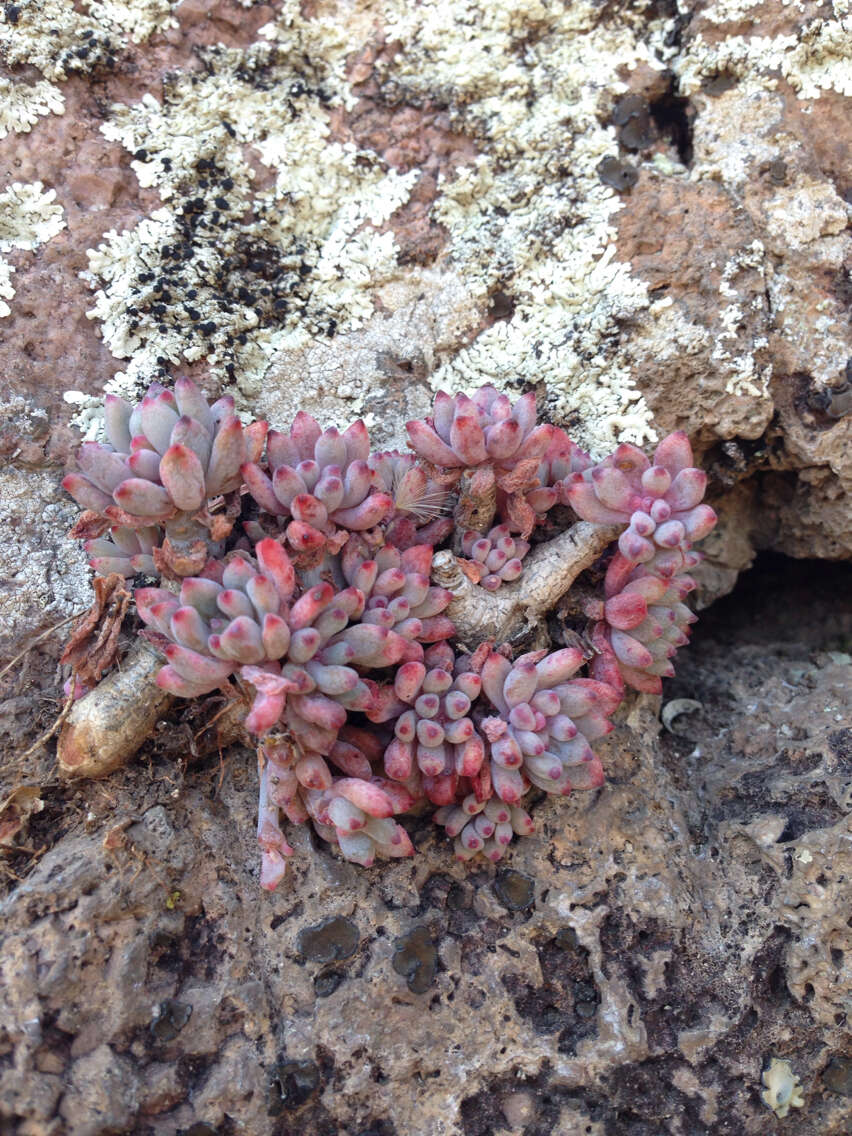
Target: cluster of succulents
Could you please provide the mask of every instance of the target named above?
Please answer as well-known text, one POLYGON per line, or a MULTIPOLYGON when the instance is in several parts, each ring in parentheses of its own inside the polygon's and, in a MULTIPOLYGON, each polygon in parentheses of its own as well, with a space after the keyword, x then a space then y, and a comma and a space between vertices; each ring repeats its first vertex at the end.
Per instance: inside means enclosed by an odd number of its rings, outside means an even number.
POLYGON ((527 541, 512 536, 508 524, 494 526, 487 534, 482 535, 474 531, 467 531, 462 538, 462 550, 468 559, 463 569, 468 577, 485 589, 495 591, 504 583, 517 579, 523 571, 522 561, 531 547, 527 541))
MULTIPOLYGON (((80 471, 66 475, 61 484, 83 508, 100 519, 96 539, 111 526, 113 543, 119 543, 121 531, 138 534, 141 555, 154 553, 156 570, 184 575, 204 566, 211 547, 217 551, 232 527, 224 510, 224 498, 241 490, 243 466, 261 457, 268 428, 264 421, 244 426, 234 412, 234 399, 225 395, 211 406, 191 379, 177 379, 174 393, 154 384, 140 404, 132 408, 122 397, 107 396, 105 407, 106 443, 85 442, 76 456, 80 471), (155 526, 164 526, 162 544, 152 544, 155 526)), ((92 558, 112 558, 110 551, 95 545, 92 558)), ((92 532, 91 526, 77 531, 92 532)))
POLYGON ((587 613, 600 621, 592 634, 603 658, 598 672, 605 671, 618 688, 623 682, 641 692, 660 693, 662 677, 670 677, 674 672, 670 659, 685 642, 695 617, 683 601, 696 585, 689 573, 701 560, 692 545, 710 533, 716 522, 715 512, 702 501, 706 487, 706 473, 693 465, 692 447, 686 434, 677 432, 662 440, 651 460, 635 446, 621 444, 610 457, 563 482, 563 498, 581 518, 596 524, 624 526, 604 581, 604 602, 588 604, 587 613))
POLYGON ((262 887, 275 888, 292 853, 281 823, 309 824, 345 858, 362 865, 415 852, 401 817, 413 810, 435 809, 434 820, 454 840, 457 857, 500 859, 513 839, 534 831, 530 808, 538 794, 560 795, 601 787, 605 774, 594 745, 609 732, 626 685, 656 691, 695 618, 683 601, 696 584, 688 574, 700 558, 691 546, 711 529, 716 517, 702 501, 706 481, 682 433, 664 439, 651 460, 632 445, 595 464, 560 428, 537 424, 534 394, 511 400, 489 385, 468 396, 437 394, 431 419, 407 424, 413 454, 371 451, 367 430, 360 420, 341 432, 300 411, 286 433, 239 421, 227 396, 210 405, 195 383, 181 378, 173 393, 155 385, 137 407, 108 398, 104 443, 85 443, 64 485, 86 511, 78 527, 95 572, 137 578, 136 607, 145 635, 165 659, 156 684, 179 698, 202 698, 215 690, 243 708, 245 730, 257 743, 259 770, 258 836, 262 887), (524 588, 525 557, 571 515, 596 525, 617 526, 621 535, 587 577, 582 628, 563 628, 564 644, 520 654, 483 631, 478 645, 456 642, 452 612, 455 595, 432 580, 433 553, 452 540, 464 573, 483 593, 524 588))

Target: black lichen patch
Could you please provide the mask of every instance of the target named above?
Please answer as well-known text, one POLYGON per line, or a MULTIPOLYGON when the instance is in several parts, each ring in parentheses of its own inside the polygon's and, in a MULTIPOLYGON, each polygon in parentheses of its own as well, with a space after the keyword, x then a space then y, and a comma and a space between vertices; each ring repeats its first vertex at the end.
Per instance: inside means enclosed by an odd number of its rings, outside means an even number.
MULTIPOLYGON (((477 1093, 462 1100, 460 1111, 464 1136, 494 1136, 498 1133, 511 1131, 503 1106, 506 1099, 521 1091, 532 1101, 531 1116, 523 1129, 523 1136, 554 1136, 558 1133, 574 1136, 584 1136, 590 1130, 583 1121, 599 1123, 611 1114, 607 1104, 592 1093, 583 1093, 567 1090, 551 1081, 549 1065, 545 1062, 540 1073, 534 1077, 525 1077, 515 1074, 492 1081, 477 1093), (562 1111, 566 1105, 573 1106, 568 1114, 562 1111)), ((618 1136, 615 1129, 605 1128, 606 1136, 618 1136)))
MULTIPOLYGON (((705 961, 701 965, 692 962, 679 932, 651 919, 636 924, 627 914, 614 912, 601 924, 601 946, 604 954, 603 969, 608 978, 619 977, 631 992, 636 1001, 635 1013, 639 1012, 647 1033, 649 1045, 656 1050, 677 1049, 677 1038, 681 1031, 695 1028, 702 1020, 703 1008, 719 999, 713 989, 721 981, 721 970, 709 970, 705 961), (646 965, 659 951, 664 953, 657 961, 665 979, 651 997, 645 994, 646 965), (673 990, 689 990, 689 997, 675 997, 673 990)), ((732 1002, 729 1007, 732 1016, 737 1012, 732 1002)))
POLYGON ((535 883, 533 879, 513 869, 505 869, 498 872, 493 886, 495 895, 500 903, 510 911, 521 911, 533 905, 535 897, 535 883))
POLYGON ((844 773, 852 773, 852 729, 844 728, 829 735, 828 742, 832 755, 837 761, 839 769, 844 773))
POLYGON ((668 1058, 621 1066, 614 1071, 607 1085, 607 1092, 612 1108, 609 1131, 627 1136, 659 1136, 663 1132, 687 1132, 692 1136, 703 1136, 722 1129, 711 1129, 701 1119, 702 1098, 688 1096, 677 1088, 673 1082, 678 1068, 688 1069, 686 1064, 668 1058))
POLYGON ((319 1067, 312 1061, 285 1060, 279 1063, 273 1071, 267 1094, 267 1111, 269 1116, 277 1116, 285 1112, 293 1111, 300 1108, 315 1095, 321 1085, 321 1075, 319 1067))
POLYGON ((628 163, 623 162, 613 156, 605 156, 597 166, 597 173, 602 183, 622 192, 632 188, 638 181, 638 171, 628 163))
POLYGON ((438 964, 437 950, 426 925, 420 925, 413 928, 406 934, 396 940, 392 964, 395 971, 407 979, 408 988, 415 994, 425 993, 433 983, 437 972, 438 964))
POLYGON ((852 412, 852 358, 846 363, 844 378, 832 386, 811 389, 807 395, 807 402, 810 409, 831 419, 832 423, 852 412))
POLYGON ((347 918, 340 916, 332 916, 317 924, 301 930, 297 938, 297 946, 300 954, 311 961, 323 963, 343 960, 354 954, 359 945, 360 935, 356 924, 347 918))
POLYGON ((158 1005, 155 1017, 151 1025, 151 1033, 157 1042, 163 1044, 174 1040, 190 1019, 192 1012, 192 1006, 173 999, 167 999, 158 1005))
POLYGON ((669 141, 677 153, 682 164, 687 167, 691 166, 693 155, 693 128, 696 111, 689 99, 676 93, 676 81, 673 76, 667 92, 650 103, 651 118, 660 135, 669 141))
POLYGON ((181 1131, 180 1136, 220 1136, 216 1129, 204 1122, 197 1122, 189 1128, 181 1131))
POLYGON ((514 314, 515 308, 515 302, 514 297, 502 290, 498 290, 492 295, 490 305, 488 311, 488 315, 493 321, 510 320, 514 314))
POLYGON ((397 1136, 397 1132, 393 1125, 387 1119, 379 1119, 372 1122, 365 1128, 357 1132, 354 1136, 397 1136))

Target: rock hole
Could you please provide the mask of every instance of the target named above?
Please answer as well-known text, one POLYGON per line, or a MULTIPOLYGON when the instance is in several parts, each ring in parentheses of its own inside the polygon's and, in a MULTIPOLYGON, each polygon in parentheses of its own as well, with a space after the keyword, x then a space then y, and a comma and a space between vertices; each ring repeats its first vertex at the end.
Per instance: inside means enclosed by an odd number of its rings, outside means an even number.
POLYGON ((651 118, 661 136, 669 140, 676 151, 682 164, 688 168, 693 162, 693 126, 696 112, 689 99, 676 93, 676 82, 673 76, 667 92, 650 103, 651 118))

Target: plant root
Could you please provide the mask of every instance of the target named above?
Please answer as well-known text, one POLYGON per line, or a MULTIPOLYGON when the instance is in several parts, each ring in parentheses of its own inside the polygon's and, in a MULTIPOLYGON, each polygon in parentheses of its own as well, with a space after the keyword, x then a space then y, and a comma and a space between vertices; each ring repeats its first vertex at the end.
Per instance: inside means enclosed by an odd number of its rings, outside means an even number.
POLYGON ((543 618, 569 590, 580 573, 590 567, 618 535, 620 529, 580 521, 555 539, 536 547, 524 562, 524 572, 517 581, 502 586, 495 592, 489 592, 474 584, 464 573, 452 551, 437 552, 432 563, 435 582, 455 593, 446 613, 455 623, 459 640, 471 649, 488 639, 501 643, 509 643, 539 626, 543 618))
POLYGON ((174 700, 174 696, 156 685, 156 676, 163 663, 162 657, 146 642, 140 638, 124 659, 119 668, 109 675, 93 690, 75 703, 60 734, 57 749, 57 758, 60 772, 69 777, 100 778, 126 764, 152 733, 157 721, 174 700))

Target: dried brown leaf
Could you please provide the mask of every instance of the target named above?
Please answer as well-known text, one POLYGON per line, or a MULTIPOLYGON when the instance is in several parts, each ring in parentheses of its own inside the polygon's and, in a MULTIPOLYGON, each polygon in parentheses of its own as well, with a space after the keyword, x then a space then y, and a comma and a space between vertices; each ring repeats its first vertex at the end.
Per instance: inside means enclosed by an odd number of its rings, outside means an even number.
POLYGON ((125 587, 125 579, 119 574, 113 573, 105 577, 96 577, 93 582, 95 598, 91 608, 77 623, 59 662, 71 665, 76 678, 86 686, 95 686, 102 675, 115 661, 119 632, 132 595, 125 587))

